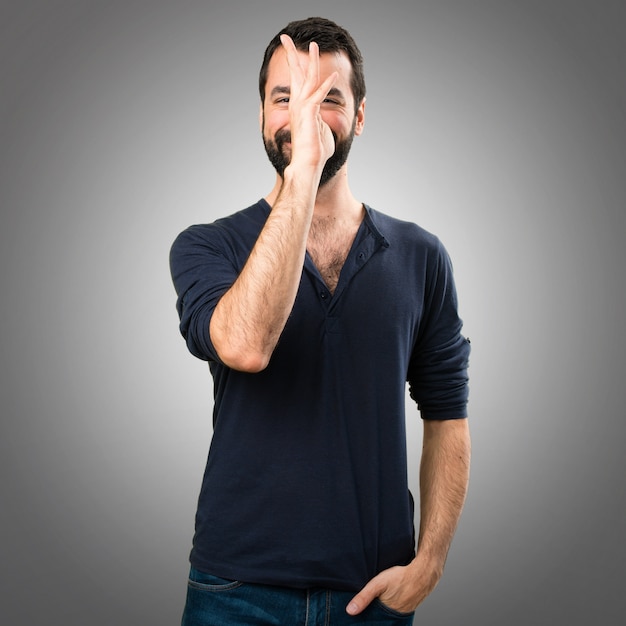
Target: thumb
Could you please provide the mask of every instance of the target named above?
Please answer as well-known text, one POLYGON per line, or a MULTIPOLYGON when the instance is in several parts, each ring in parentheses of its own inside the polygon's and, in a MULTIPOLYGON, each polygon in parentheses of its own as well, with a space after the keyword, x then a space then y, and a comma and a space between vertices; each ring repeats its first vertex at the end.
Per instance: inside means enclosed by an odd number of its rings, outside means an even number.
POLYGON ((379 577, 375 577, 355 596, 352 599, 347 606, 346 610, 349 615, 357 615, 367 608, 373 600, 381 595, 384 590, 384 586, 379 579, 379 577))

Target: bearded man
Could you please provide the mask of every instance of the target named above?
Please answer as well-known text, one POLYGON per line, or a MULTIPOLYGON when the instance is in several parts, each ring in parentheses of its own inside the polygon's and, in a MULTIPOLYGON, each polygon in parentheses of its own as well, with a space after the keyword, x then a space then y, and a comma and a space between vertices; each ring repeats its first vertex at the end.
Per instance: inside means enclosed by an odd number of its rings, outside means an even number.
POLYGON ((361 53, 349 33, 328 19, 312 18, 288 24, 268 45, 260 72, 261 128, 267 154, 276 171, 275 185, 264 198, 242 211, 209 224, 193 226, 179 235, 171 250, 171 266, 182 333, 192 354, 208 361, 214 384, 213 436, 198 504, 183 625, 411 624, 417 607, 439 582, 465 499, 469 473, 470 443, 466 409, 469 343, 462 335, 450 259, 439 240, 416 225, 390 217, 355 199, 348 183, 347 158, 354 138, 362 133, 365 120, 365 85, 361 53), (405 422, 406 382, 424 423, 420 481, 420 518, 417 538, 414 528, 414 502, 408 486, 405 422))

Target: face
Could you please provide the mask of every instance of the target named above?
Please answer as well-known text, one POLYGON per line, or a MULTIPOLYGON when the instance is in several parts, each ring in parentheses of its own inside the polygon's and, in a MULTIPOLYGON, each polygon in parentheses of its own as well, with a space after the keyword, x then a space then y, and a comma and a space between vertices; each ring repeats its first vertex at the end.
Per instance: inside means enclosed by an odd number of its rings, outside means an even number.
MULTIPOLYGON (((346 162, 354 136, 361 134, 364 120, 364 102, 360 104, 355 115, 355 105, 350 83, 352 69, 347 55, 342 52, 336 53, 324 53, 320 55, 320 82, 336 70, 339 74, 333 88, 321 106, 320 115, 330 128, 335 140, 335 151, 325 164, 320 181, 320 187, 324 185, 336 175, 346 162)), ((271 163, 281 177, 291 158, 289 118, 288 104, 289 98, 290 73, 284 49, 279 47, 270 60, 265 91, 265 101, 261 113, 261 121, 264 145, 271 163)), ((308 54, 298 51, 304 62, 308 61, 308 54)))

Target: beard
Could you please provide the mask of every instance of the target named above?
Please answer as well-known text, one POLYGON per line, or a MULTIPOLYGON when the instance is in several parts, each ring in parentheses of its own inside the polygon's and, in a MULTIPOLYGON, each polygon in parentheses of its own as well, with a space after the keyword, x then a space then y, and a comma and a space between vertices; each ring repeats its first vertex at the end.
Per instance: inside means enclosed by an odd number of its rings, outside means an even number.
MULTIPOLYGON (((356 120, 356 116, 351 131, 345 139, 339 140, 334 131, 331 131, 335 142, 335 151, 328 159, 325 164, 320 178, 319 187, 322 187, 332 179, 346 162, 348 157, 355 134, 356 120)), ((278 130, 273 139, 265 137, 263 132, 263 140, 266 153, 271 163, 281 178, 283 178, 285 168, 290 164, 290 154, 286 153, 285 144, 291 142, 291 133, 287 130, 278 130)))

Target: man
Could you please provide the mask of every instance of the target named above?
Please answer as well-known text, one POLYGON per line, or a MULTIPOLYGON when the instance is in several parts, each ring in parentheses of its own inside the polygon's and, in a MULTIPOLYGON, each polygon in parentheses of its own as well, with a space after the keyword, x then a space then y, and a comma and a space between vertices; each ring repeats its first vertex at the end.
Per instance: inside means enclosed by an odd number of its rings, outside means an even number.
POLYGON ((260 120, 266 151, 277 172, 275 186, 265 198, 245 210, 211 224, 192 227, 180 234, 172 249, 171 262, 183 335, 192 354, 208 361, 214 381, 214 433, 199 500, 184 625, 227 624, 410 624, 414 611, 439 581, 465 498, 469 468, 470 444, 466 417, 468 341, 462 336, 450 263, 440 241, 413 224, 393 219, 357 201, 349 189, 346 162, 353 138, 363 132, 365 114, 365 86, 360 52, 348 32, 328 20, 312 18, 289 24, 268 46, 260 75, 260 120), (420 481, 420 527, 415 551, 412 496, 408 491, 404 402, 406 381, 423 417, 424 435, 420 481))

